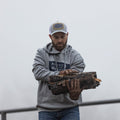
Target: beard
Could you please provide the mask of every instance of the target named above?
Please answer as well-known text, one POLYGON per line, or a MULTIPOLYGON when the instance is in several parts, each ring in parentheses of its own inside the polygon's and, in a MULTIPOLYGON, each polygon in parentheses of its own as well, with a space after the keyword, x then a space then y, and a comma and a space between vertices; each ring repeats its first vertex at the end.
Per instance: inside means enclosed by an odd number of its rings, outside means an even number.
POLYGON ((52 41, 53 46, 56 50, 61 51, 66 47, 67 41, 64 43, 58 43, 56 44, 52 41))

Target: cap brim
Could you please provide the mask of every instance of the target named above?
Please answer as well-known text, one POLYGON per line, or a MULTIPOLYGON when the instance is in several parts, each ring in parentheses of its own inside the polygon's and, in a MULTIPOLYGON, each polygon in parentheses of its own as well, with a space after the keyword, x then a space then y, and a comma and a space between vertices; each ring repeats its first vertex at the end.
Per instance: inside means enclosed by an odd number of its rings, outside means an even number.
POLYGON ((61 32, 66 34, 68 32, 61 30, 57 30, 52 33, 50 34, 52 35, 56 33, 61 32))

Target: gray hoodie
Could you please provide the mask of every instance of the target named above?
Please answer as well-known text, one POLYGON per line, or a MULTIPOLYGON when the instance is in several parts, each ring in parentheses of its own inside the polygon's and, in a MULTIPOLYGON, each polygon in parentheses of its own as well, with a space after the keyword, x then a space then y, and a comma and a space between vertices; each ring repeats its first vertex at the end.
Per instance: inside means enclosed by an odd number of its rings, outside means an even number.
POLYGON ((80 54, 69 45, 66 45, 66 46, 61 52, 56 50, 53 46, 52 43, 50 43, 46 45, 46 47, 37 50, 37 53, 35 57, 32 71, 33 71, 36 81, 37 79, 39 83, 38 94, 38 106, 45 109, 58 110, 65 109, 63 108, 68 108, 76 106, 82 102, 82 100, 81 95, 80 95, 78 100, 71 100, 69 96, 69 93, 65 94, 55 95, 52 94, 51 89, 50 91, 47 85, 47 81, 50 75, 58 75, 60 70, 61 71, 67 69, 72 69, 76 70, 80 72, 83 72, 85 65, 83 59, 80 54))

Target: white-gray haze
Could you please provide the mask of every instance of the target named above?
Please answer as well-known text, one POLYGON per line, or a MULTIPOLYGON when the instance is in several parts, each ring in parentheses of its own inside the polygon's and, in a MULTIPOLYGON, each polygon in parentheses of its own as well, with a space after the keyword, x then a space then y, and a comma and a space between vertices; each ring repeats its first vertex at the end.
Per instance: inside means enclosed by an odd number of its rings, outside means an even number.
MULTIPOLYGON (((36 104, 38 83, 34 78, 32 71, 32 66, 34 57, 37 49, 42 47, 46 45, 50 40, 48 36, 48 28, 52 23, 57 21, 66 23, 68 27, 69 34, 69 38, 68 43, 72 45, 76 50, 80 52, 84 59, 86 64, 86 68, 85 71, 97 71, 98 78, 102 79, 101 85, 96 89, 87 91, 83 91, 83 102, 88 101, 103 100, 120 98, 120 86, 119 88, 120 80, 120 27, 120 0, 59 0, 1 0, 0 3, 0 110, 7 109, 27 107, 35 106, 36 104)), ((80 108, 81 114, 81 120, 114 120, 120 120, 120 104, 112 104, 110 105, 92 106, 80 108)), ((28 119, 30 120, 37 119, 37 114, 36 112, 32 114, 25 113, 13 114, 8 115, 9 120, 24 120, 28 119)))

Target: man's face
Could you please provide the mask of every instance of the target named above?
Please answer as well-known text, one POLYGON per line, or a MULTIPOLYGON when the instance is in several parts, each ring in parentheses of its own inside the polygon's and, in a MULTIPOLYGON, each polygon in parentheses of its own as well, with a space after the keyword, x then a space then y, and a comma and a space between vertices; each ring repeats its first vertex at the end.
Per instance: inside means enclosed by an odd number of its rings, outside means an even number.
POLYGON ((52 43, 56 50, 60 51, 64 49, 66 45, 68 37, 68 32, 67 34, 60 32, 56 33, 52 35, 49 35, 49 36, 52 41, 52 43))

